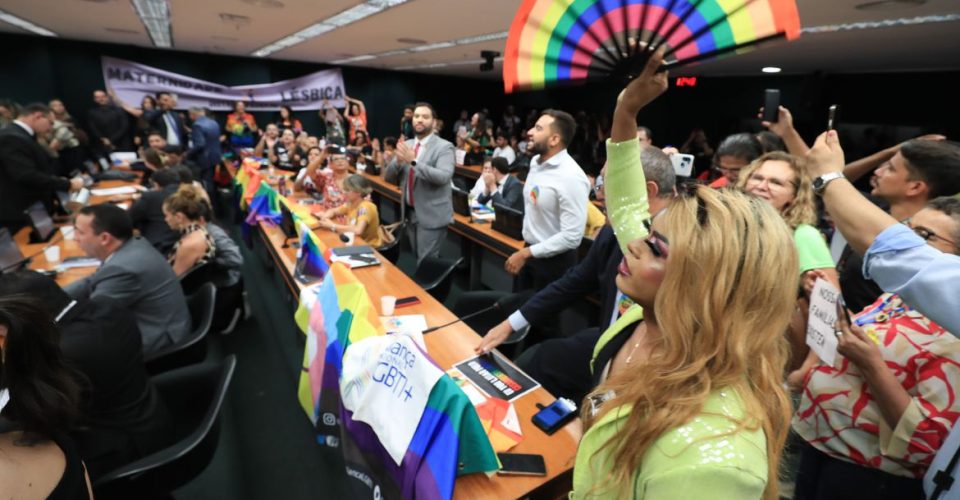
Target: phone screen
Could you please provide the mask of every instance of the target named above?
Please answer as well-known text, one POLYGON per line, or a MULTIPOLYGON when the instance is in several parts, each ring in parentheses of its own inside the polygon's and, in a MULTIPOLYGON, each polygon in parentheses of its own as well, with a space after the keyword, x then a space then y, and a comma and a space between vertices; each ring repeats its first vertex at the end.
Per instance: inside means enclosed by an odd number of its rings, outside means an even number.
POLYGON ((850 316, 842 296, 838 296, 836 304, 837 310, 837 315, 838 321, 844 321, 846 325, 852 324, 850 316))
POLYGON ((503 468, 498 473, 503 474, 526 475, 537 475, 539 476, 546 475, 546 469, 543 455, 504 453, 498 453, 497 455, 503 468))
POLYGON ((828 116, 828 121, 827 130, 834 130, 836 123, 836 116, 838 108, 838 105, 834 104, 829 107, 828 116))
POLYGON ((764 101, 763 120, 768 122, 775 123, 778 121, 780 101, 780 89, 766 89, 765 92, 764 101))

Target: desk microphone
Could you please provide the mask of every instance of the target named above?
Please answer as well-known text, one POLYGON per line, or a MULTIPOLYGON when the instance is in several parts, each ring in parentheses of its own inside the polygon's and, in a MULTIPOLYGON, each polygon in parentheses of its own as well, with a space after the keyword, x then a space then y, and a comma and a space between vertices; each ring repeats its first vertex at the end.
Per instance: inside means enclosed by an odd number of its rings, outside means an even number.
POLYGON ((58 243, 63 237, 63 232, 58 230, 59 236, 55 235, 42 249, 7 266, 0 269, 0 274, 11 269, 15 269, 22 265, 31 261, 35 257, 40 255, 47 249, 58 243))
POLYGON ((496 300, 492 305, 464 316, 448 323, 426 329, 421 333, 427 334, 452 325, 491 311, 501 309, 501 300, 496 300))
POLYGON ((349 243, 350 241, 349 237, 348 237, 344 234, 341 233, 339 236, 340 241, 344 243, 349 243))

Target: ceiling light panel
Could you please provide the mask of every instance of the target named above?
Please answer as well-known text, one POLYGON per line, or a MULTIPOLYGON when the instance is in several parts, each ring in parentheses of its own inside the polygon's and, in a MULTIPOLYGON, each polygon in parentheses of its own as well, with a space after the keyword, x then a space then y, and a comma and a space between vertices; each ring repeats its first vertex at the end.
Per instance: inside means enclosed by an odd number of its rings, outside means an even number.
POLYGON ((50 37, 57 37, 58 35, 51 31, 41 27, 31 22, 4 11, 0 9, 0 21, 20 28, 35 34, 50 37))
POLYGON ((168 48, 172 47, 172 37, 170 25, 170 11, 168 0, 130 0, 134 10, 144 25, 155 47, 168 48))
POLYGON ((336 29, 352 24, 372 15, 407 2, 409 0, 368 0, 316 23, 285 38, 259 49, 251 54, 255 56, 264 57, 274 52, 297 44, 336 29))

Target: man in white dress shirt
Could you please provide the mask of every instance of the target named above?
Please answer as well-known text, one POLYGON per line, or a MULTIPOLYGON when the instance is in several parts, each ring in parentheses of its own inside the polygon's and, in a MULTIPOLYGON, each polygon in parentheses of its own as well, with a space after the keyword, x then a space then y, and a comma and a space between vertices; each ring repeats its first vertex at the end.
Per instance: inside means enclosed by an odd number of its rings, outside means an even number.
POLYGON ((504 265, 507 271, 521 277, 521 287, 540 290, 559 277, 577 262, 577 254, 586 221, 590 184, 584 172, 566 150, 576 131, 576 123, 571 115, 563 111, 547 109, 543 112, 535 124, 528 132, 528 150, 533 156, 523 191, 525 211, 522 231, 526 246, 509 257, 504 265))
POLYGON ((492 158, 504 157, 507 161, 508 165, 512 164, 516 159, 516 154, 512 147, 510 146, 508 138, 506 134, 502 129, 497 133, 496 140, 497 147, 494 150, 492 158))

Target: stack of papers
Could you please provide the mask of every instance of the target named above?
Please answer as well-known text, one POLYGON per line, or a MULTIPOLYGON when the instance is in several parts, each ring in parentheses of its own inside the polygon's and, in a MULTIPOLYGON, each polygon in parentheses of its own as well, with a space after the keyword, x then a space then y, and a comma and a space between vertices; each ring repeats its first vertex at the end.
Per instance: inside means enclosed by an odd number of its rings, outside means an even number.
POLYGON ((99 267, 102 262, 98 259, 87 257, 72 257, 65 260, 57 266, 57 270, 60 271, 76 268, 95 267, 99 267))
POLYGON ((108 188, 92 189, 91 194, 95 196, 111 196, 128 194, 132 194, 137 192, 136 188, 132 186, 122 186, 120 187, 108 188))

